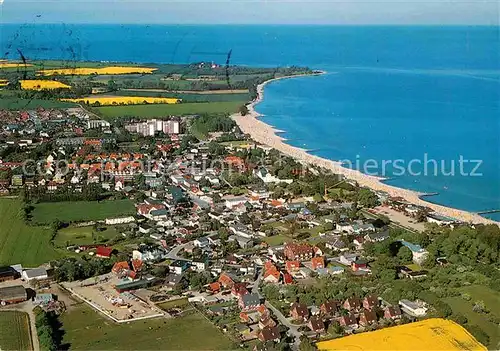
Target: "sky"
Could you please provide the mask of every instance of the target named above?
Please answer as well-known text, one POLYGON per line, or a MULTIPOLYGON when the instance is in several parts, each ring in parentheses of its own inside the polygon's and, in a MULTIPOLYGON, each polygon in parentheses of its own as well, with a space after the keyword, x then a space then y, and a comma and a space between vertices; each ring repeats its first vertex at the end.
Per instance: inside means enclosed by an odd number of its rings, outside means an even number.
POLYGON ((500 16, 500 1, 481 0, 356 0, 193 0, 0 0, 0 23, 121 23, 174 24, 335 24, 339 25, 374 24, 378 25, 389 24, 454 25, 498 25, 500 16))

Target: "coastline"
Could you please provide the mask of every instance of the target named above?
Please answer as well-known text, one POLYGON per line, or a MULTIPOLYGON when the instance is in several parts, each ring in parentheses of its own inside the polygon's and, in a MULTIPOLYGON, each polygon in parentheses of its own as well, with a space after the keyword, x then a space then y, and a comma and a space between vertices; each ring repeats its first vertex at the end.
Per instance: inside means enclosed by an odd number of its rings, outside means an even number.
POLYGON ((258 118, 262 115, 255 110, 255 106, 263 100, 264 96, 264 89, 266 85, 274 81, 291 78, 321 75, 327 73, 324 71, 315 71, 314 73, 280 77, 269 80, 257 86, 257 98, 246 105, 248 109, 248 113, 244 116, 238 113, 231 116, 243 132, 250 135, 252 139, 259 143, 266 145, 275 149, 306 164, 311 164, 325 168, 337 174, 342 174, 347 178, 355 181, 361 186, 367 187, 376 191, 383 191, 394 197, 400 197, 413 204, 427 207, 441 215, 454 218, 463 222, 473 223, 492 224, 498 225, 499 223, 490 219, 483 217, 478 214, 437 204, 423 200, 421 197, 427 195, 411 190, 392 186, 383 182, 384 178, 364 174, 359 171, 343 167, 340 162, 323 158, 310 154, 304 149, 286 144, 286 139, 278 135, 282 130, 275 129, 258 118))

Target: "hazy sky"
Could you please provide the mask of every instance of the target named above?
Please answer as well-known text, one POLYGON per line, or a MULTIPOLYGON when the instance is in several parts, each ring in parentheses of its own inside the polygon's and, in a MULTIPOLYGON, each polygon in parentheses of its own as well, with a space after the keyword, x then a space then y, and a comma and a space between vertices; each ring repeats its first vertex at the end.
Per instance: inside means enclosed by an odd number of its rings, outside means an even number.
POLYGON ((388 0, 384 1, 378 0, 321 0, 199 0, 195 1, 187 0, 0 0, 0 23, 145 23, 216 24, 233 23, 320 24, 473 24, 498 25, 500 14, 500 1, 482 0, 388 0))

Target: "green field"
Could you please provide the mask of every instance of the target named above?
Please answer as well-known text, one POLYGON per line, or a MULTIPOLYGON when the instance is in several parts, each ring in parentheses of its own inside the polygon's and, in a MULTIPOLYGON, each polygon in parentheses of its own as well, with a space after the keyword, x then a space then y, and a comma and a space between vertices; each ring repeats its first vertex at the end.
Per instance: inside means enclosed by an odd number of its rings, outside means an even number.
POLYGON ((135 90, 120 90, 112 93, 113 95, 120 96, 135 96, 156 97, 160 97, 177 98, 182 99, 184 103, 197 102, 234 102, 238 101, 242 104, 250 100, 250 93, 235 93, 213 94, 182 93, 168 92, 157 92, 137 89, 135 90))
POLYGON ((60 202, 53 202, 36 204, 32 213, 33 219, 33 223, 44 224, 49 224, 56 220, 64 222, 86 221, 97 220, 102 220, 113 217, 118 217, 135 214, 135 208, 133 202, 128 199, 123 200, 105 201, 98 202, 94 201, 60 202))
POLYGON ((59 253, 50 245, 51 235, 50 229, 41 227, 29 226, 24 223, 19 217, 19 213, 21 209, 21 204, 19 200, 7 199, 0 199, 0 265, 5 264, 15 264, 20 263, 27 267, 34 267, 49 261, 60 257, 59 253))
POLYGON ((0 311, 0 350, 33 350, 31 339, 29 317, 27 313, 15 311, 0 311))
POLYGON ((483 331, 489 335, 490 339, 489 349, 498 349, 500 346, 500 327, 494 323, 488 320, 488 316, 485 314, 477 313, 472 310, 475 301, 481 300, 490 311, 490 313, 500 318, 500 292, 495 291, 484 286, 471 285, 467 287, 463 287, 459 289, 461 293, 467 293, 471 296, 471 300, 467 301, 460 297, 453 297, 445 298, 444 302, 448 303, 452 309, 454 313, 459 313, 464 315, 468 320, 468 325, 478 325, 483 331))
POLYGON ((112 119, 117 117, 132 116, 147 118, 165 117, 171 115, 183 115, 209 113, 228 113, 228 114, 236 112, 243 102, 215 102, 213 103, 192 103, 170 104, 157 104, 141 105, 119 106, 109 106, 94 108, 106 119, 112 119))
POLYGON ((0 109, 12 110, 29 109, 35 109, 39 107, 42 107, 47 109, 52 108, 68 108, 76 106, 76 104, 67 102, 63 102, 56 100, 25 99, 15 98, 17 97, 9 97, 1 96, 0 101, 0 109))
POLYGON ((106 319, 85 305, 81 305, 63 314, 60 318, 64 332, 63 344, 69 344, 69 349, 74 350, 221 350, 236 349, 229 338, 225 336, 200 314, 194 311, 184 316, 170 319, 159 318, 133 322, 119 325, 106 319))
MULTIPOLYGON (((86 245, 94 243, 94 239, 92 235, 93 231, 93 226, 81 227, 75 227, 72 226, 59 230, 54 240, 54 246, 59 247, 65 248, 69 245, 86 245)), ((118 233, 114 226, 110 226, 105 228, 105 230, 97 232, 95 235, 95 243, 103 243, 110 239, 115 237, 118 233)))
POLYGON ((168 310, 174 308, 185 308, 189 303, 187 298, 179 298, 181 299, 177 299, 164 302, 157 304, 158 307, 164 310, 168 310))

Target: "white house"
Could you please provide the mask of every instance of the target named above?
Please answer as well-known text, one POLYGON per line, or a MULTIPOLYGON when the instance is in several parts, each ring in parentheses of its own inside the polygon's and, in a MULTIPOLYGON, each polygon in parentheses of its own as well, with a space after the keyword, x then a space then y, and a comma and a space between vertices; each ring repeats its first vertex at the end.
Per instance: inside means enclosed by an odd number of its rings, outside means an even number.
POLYGON ((427 309, 423 303, 419 303, 418 301, 414 302, 409 300, 404 299, 399 301, 399 305, 400 305, 402 310, 416 317, 418 317, 425 316, 428 309, 427 309))
POLYGON ((247 202, 247 198, 244 196, 240 196, 228 195, 222 198, 225 200, 225 206, 229 209, 231 209, 244 203, 247 202))
POLYGON ((404 240, 400 240, 401 243, 412 251, 413 261, 418 264, 422 264, 428 256, 429 252, 424 249, 419 245, 408 242, 404 240))
POLYGON ((49 277, 45 268, 34 268, 36 269, 32 269, 24 270, 22 273, 22 278, 27 281, 47 279, 49 277))
POLYGON ((256 177, 260 178, 263 182, 267 184, 272 183, 285 183, 289 184, 293 182, 293 179, 280 179, 274 176, 270 173, 268 172, 266 168, 262 167, 261 167, 253 172, 256 177))
POLYGON ((110 218, 106 218, 105 220, 105 224, 108 225, 113 225, 130 223, 135 222, 135 218, 133 216, 129 216, 127 217, 110 218))

